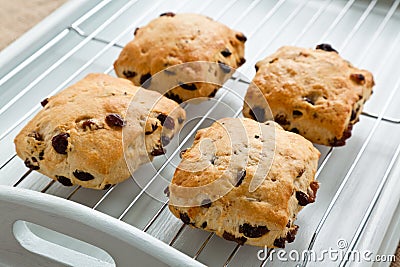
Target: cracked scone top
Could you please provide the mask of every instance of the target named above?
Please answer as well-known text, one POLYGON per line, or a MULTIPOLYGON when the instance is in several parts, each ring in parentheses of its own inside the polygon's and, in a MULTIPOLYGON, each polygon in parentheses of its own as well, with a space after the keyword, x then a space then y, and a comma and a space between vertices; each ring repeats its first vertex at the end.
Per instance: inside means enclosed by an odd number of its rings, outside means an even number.
POLYGON ((337 52, 328 44, 321 44, 315 49, 311 49, 288 46, 281 47, 278 51, 262 60, 256 64, 256 74, 246 94, 243 113, 247 117, 263 121, 272 118, 267 118, 262 104, 259 100, 263 97, 267 100, 275 120, 285 129, 300 134, 314 143, 332 146, 342 146, 351 135, 352 126, 358 121, 365 101, 370 97, 374 83, 373 76, 369 71, 356 68, 349 62, 341 58, 337 52))
POLYGON ((169 188, 170 194, 169 207, 172 213, 186 224, 215 233, 223 238, 243 244, 273 247, 284 247, 286 242, 293 242, 298 228, 294 223, 298 212, 307 204, 314 202, 319 185, 314 179, 320 153, 310 142, 299 135, 285 131, 278 125, 272 121, 260 123, 250 119, 240 119, 228 118, 219 120, 209 127, 198 131, 193 145, 183 155, 182 161, 177 168, 169 188))
POLYGON ((233 73, 232 68, 237 68, 244 64, 244 45, 246 38, 242 33, 231 29, 221 23, 199 14, 175 14, 170 12, 162 14, 145 26, 136 29, 134 39, 125 46, 114 64, 116 74, 120 77, 130 79, 135 85, 142 85, 147 88, 155 81, 151 78, 157 73, 161 72, 157 79, 177 79, 175 83, 176 87, 164 94, 179 103, 193 98, 204 97, 213 97, 219 88, 233 73), (201 70, 197 67, 187 67, 194 69, 190 73, 206 72, 214 77, 208 81, 216 84, 205 83, 193 81, 202 81, 194 74, 187 82, 179 80, 179 76, 186 70, 166 68, 184 63, 198 61, 217 63, 215 68, 206 66, 201 70))
POLYGON ((21 131, 15 139, 16 150, 18 155, 29 169, 35 170, 67 186, 75 184, 94 189, 105 189, 112 185, 127 179, 132 171, 140 165, 149 161, 153 157, 164 153, 163 145, 167 144, 172 137, 180 128, 185 118, 185 111, 175 102, 162 96, 158 93, 137 87, 127 80, 116 78, 103 74, 90 74, 82 80, 42 102, 43 108, 21 131), (126 161, 130 164, 128 168, 126 161))

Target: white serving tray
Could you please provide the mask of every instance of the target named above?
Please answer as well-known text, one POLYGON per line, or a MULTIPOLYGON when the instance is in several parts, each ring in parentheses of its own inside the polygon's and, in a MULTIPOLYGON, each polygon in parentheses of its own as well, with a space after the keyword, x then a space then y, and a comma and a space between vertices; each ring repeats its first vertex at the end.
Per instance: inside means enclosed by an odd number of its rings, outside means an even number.
MULTIPOLYGON (((79 225, 83 225, 92 215, 103 220, 99 224, 111 224, 146 241, 149 234, 164 243, 163 253, 175 252, 179 261, 186 262, 187 256, 209 266, 259 266, 267 263, 256 258, 259 248, 237 245, 200 230, 188 228, 169 213, 163 191, 168 182, 160 179, 159 175, 171 180, 175 167, 179 162, 179 150, 189 146, 197 129, 206 127, 213 119, 240 115, 241 99, 225 90, 220 90, 214 99, 200 104, 185 105, 189 121, 180 135, 168 147, 167 155, 154 160, 155 171, 150 165, 144 165, 135 173, 135 177, 106 191, 95 191, 76 187, 66 188, 35 172, 28 172, 20 159, 16 157, 12 141, 21 128, 37 111, 41 100, 75 82, 91 72, 105 72, 113 75, 112 64, 121 50, 121 46, 131 40, 134 29, 141 26, 165 11, 202 13, 245 33, 248 38, 246 45, 246 64, 239 70, 245 75, 227 81, 226 85, 243 96, 254 72, 254 63, 282 46, 289 44, 310 47, 322 42, 331 43, 343 56, 357 66, 373 71, 376 83, 372 98, 367 102, 359 123, 355 125, 352 136, 345 147, 331 149, 317 145, 322 154, 317 178, 321 184, 316 203, 308 206, 300 213, 297 222, 300 228, 295 242, 287 246, 286 251, 311 249, 318 253, 330 247, 337 249, 337 242, 342 239, 346 241, 346 252, 349 248, 383 254, 393 254, 400 238, 399 221, 400 180, 398 155, 400 140, 400 69, 398 65, 400 57, 400 0, 375 1, 355 0, 300 1, 288 0, 260 1, 235 0, 231 1, 133 0, 72 1, 0 54, 0 184, 18 188, 0 188, 2 199, 18 199, 22 188, 32 190, 23 193, 28 204, 31 198, 40 198, 42 205, 33 205, 41 218, 46 218, 43 207, 57 203, 53 214, 63 215, 62 209, 75 209, 85 215, 79 225), (74 203, 79 203, 102 213, 92 211, 74 203), (50 194, 69 200, 55 200, 50 194), (47 194, 34 193, 30 191, 41 191, 47 194), (161 202, 149 196, 156 195, 161 202), (188 141, 179 145, 178 141, 188 141)), ((390 263, 335 261, 320 262, 305 261, 287 262, 275 261, 267 266, 316 266, 373 265, 386 266, 390 263)), ((45 219, 35 223, 77 237, 82 230, 70 231, 62 225, 54 229, 45 219)), ((137 266, 146 266, 146 262, 127 254, 125 260, 133 262, 137 266)), ((113 253, 100 245, 105 251, 95 249, 91 253, 109 260, 107 253, 113 253)), ((10 245, 0 234, 1 256, 10 245)), ((157 260, 157 251, 146 249, 144 253, 157 260)), ((83 241, 94 244, 102 243, 94 237, 83 241)), ((105 231, 98 224, 92 231, 105 231)), ((122 243, 116 246, 116 250, 125 248, 122 243)), ((45 231, 44 236, 52 236, 51 232, 45 231)), ((42 229, 28 224, 32 229, 42 229)), ((142 251, 143 247, 139 246, 135 250, 142 251)), ((135 248, 136 242, 129 245, 135 248)), ((168 258, 164 263, 171 264, 168 258)))
POLYGON ((102 213, 89 208, 61 198, 24 189, 18 189, 4 186, 0 186, 0 231, 1 235, 0 250, 0 265, 9 266, 105 266, 134 266, 136 262, 143 266, 205 266, 138 229, 102 213), (84 244, 70 238, 75 238, 92 245, 84 244), (61 236, 60 233, 70 237, 61 236), (57 233, 48 230, 49 228, 57 233))

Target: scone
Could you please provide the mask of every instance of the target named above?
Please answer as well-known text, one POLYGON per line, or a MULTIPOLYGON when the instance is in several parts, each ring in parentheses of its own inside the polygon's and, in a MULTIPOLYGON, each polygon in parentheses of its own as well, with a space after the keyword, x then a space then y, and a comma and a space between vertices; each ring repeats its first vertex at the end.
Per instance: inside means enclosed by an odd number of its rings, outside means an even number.
POLYGON ((170 195, 169 207, 172 213, 186 224, 215 233, 223 238, 242 244, 283 248, 286 242, 293 242, 298 228, 294 223, 298 212, 308 204, 314 202, 319 185, 314 179, 320 153, 310 142, 301 136, 284 130, 277 124, 272 121, 261 123, 246 118, 242 119, 226 118, 215 122, 211 127, 197 131, 193 146, 183 153, 183 158, 176 171, 169 187, 170 195))
POLYGON ((130 82, 124 79, 116 78, 103 74, 90 74, 82 80, 42 102, 43 108, 21 131, 15 139, 16 150, 19 157, 23 159, 27 167, 37 171, 67 186, 75 184, 94 189, 105 189, 128 178, 131 172, 140 165, 149 161, 156 156, 164 153, 163 145, 167 144, 172 137, 180 128, 185 118, 185 111, 175 102, 162 96, 158 93, 146 90, 135 86, 130 82))
POLYGON ((340 57, 338 53, 329 44, 320 44, 315 50, 311 49, 288 46, 283 47, 273 54, 256 64, 256 74, 246 94, 243 112, 244 116, 261 121, 269 119, 265 114, 265 107, 259 102, 263 95, 266 99, 276 121, 285 129, 300 134, 314 143, 330 146, 342 146, 351 135, 352 126, 358 121, 364 104, 371 94, 374 83, 373 76, 369 71, 359 69, 340 57))
POLYGON ((146 26, 136 29, 134 39, 125 46, 114 64, 115 71, 117 76, 131 80, 134 84, 159 91, 159 87, 149 88, 154 81, 154 74, 164 71, 158 79, 168 79, 176 78, 175 88, 169 88, 163 92, 168 97, 180 103, 193 98, 204 97, 213 97, 222 84, 233 74, 233 70, 244 64, 244 45, 246 38, 242 33, 231 29, 221 23, 199 14, 176 14, 168 12, 153 20, 146 26), (217 68, 210 67, 205 64, 201 70, 198 66, 189 68, 194 76, 185 81, 181 80, 182 69, 166 69, 183 63, 198 61, 216 63, 217 68), (205 80, 211 83, 197 82, 201 80, 196 75, 200 72, 207 72, 214 77, 210 80, 205 80))

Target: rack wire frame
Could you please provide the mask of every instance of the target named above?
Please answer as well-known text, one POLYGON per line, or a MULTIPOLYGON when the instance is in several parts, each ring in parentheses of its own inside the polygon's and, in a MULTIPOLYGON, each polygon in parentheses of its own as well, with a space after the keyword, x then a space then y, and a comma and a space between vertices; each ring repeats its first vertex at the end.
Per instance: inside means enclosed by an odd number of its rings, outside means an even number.
MULTIPOLYGON (((95 56, 62 82, 50 95, 54 94, 61 90, 88 67, 99 57, 112 47, 122 48, 124 45, 117 43, 121 38, 136 27, 144 18, 152 13, 161 3, 156 4, 140 16, 128 27, 112 40, 106 40, 96 36, 122 14, 140 0, 128 1, 111 17, 105 21, 93 32, 87 33, 80 28, 80 24, 93 17, 111 2, 107 0, 103 0, 90 11, 56 36, 40 49, 11 71, 0 79, 0 87, 65 37, 68 32, 73 32, 82 37, 82 41, 33 81, 7 104, 0 108, 0 115, 13 105, 27 92, 32 89, 56 68, 69 59, 82 47, 89 42, 100 42, 106 44, 95 56)), ((308 249, 312 249, 320 231, 361 157, 365 151, 374 133, 378 128, 380 123, 384 122, 399 125, 400 119, 387 117, 384 116, 393 98, 400 86, 400 79, 398 79, 384 106, 379 114, 375 114, 364 111, 361 115, 376 119, 373 128, 364 142, 356 157, 322 217, 310 241, 308 249)), ((146 185, 117 218, 122 220, 144 193, 150 184, 154 182, 158 174, 169 164, 173 157, 179 153, 181 148, 201 126, 205 119, 230 91, 226 91, 218 98, 216 103, 192 129, 189 134, 180 145, 164 163, 146 185)), ((374 196, 350 244, 350 250, 355 247, 387 181, 389 175, 400 154, 400 143, 390 161, 389 167, 383 176, 374 196)), ((366 59, 368 49, 376 42, 380 35, 392 18, 398 8, 400 0, 394 0, 390 8, 377 28, 362 54, 360 64, 366 59)), ((310 1, 299 1, 292 13, 285 19, 272 37, 250 61, 252 62, 264 54, 273 39, 281 34, 286 25, 294 19, 310 1)), ((377 0, 371 0, 362 14, 341 45, 339 50, 344 50, 377 4, 377 0)), ((325 0, 319 7, 317 12, 313 15, 292 44, 296 45, 328 7, 333 0, 325 0)), ((268 21, 288 0, 278 0, 260 22, 248 36, 250 38, 258 32, 268 21)), ((321 42, 331 33, 357 0, 352 0, 347 2, 321 38, 321 42)), ((23 123, 40 108, 38 104, 0 136, 0 141, 9 135, 13 129, 23 123)), ((384 63, 400 43, 400 32, 390 47, 388 52, 381 62, 377 75, 385 71, 384 63)), ((168 200, 158 209, 143 229, 145 233, 156 221, 168 205, 168 200)), ((246 18, 247 14, 255 8, 262 0, 257 0, 252 2, 236 21, 234 26, 246 18)), ((331 157, 334 148, 331 146, 318 169, 316 176, 317 178, 331 157)), ((107 190, 92 208, 96 210, 118 185, 116 185, 107 190)), ((198 249, 193 258, 197 259, 214 235, 211 232, 198 249)), ((217 20, 225 14, 239 0, 235 0, 230 2, 213 18, 217 20)), ((227 267, 242 246, 236 245, 223 265, 227 267)), ((182 233, 186 225, 183 223, 169 243, 172 246, 182 233)), ((32 173, 28 169, 13 186, 16 187, 32 173)), ((250 83, 245 77, 235 76, 231 79, 236 83, 250 83)), ((55 181, 50 180, 48 184, 40 191, 44 193, 54 185, 55 181)), ((0 165, 0 170, 13 160, 16 154, 0 165)), ((202 13, 213 1, 207 1, 198 12, 202 13)), ((65 199, 70 199, 81 187, 77 186, 65 199)), ((184 2, 175 8, 177 12, 189 2, 184 2)), ((111 73, 114 67, 110 66, 104 72, 111 73)), ((235 112, 234 118, 240 116, 240 109, 235 112)), ((339 266, 345 266, 348 262, 342 261, 339 266)), ((308 262, 306 258, 301 266, 306 266, 308 262)), ((260 263, 262 267, 266 264, 266 260, 260 263)))

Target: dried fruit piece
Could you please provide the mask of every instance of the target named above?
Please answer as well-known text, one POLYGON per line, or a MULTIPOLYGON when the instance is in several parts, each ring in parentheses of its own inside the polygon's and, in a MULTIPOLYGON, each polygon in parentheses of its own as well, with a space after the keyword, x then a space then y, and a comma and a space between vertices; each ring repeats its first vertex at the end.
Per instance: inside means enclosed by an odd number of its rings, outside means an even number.
POLYGON ((310 183, 310 189, 308 190, 309 198, 309 202, 311 203, 315 202, 316 194, 319 187, 319 186, 318 182, 314 181, 310 183))
POLYGON ((183 102, 183 101, 178 95, 171 92, 168 92, 164 95, 168 98, 172 100, 173 100, 179 104, 183 102))
POLYGON ((229 241, 233 241, 236 242, 241 245, 244 245, 247 240, 248 239, 244 237, 240 237, 238 238, 234 236, 235 235, 229 233, 225 231, 224 232, 222 237, 227 240, 229 241))
POLYGON ((100 128, 100 126, 98 125, 93 121, 89 119, 90 120, 85 120, 82 124, 82 128, 85 130, 95 130, 100 128))
POLYGON ((270 59, 269 64, 275 63, 274 62, 278 61, 278 58, 275 58, 271 60, 270 59))
POLYGON ((170 196, 170 191, 168 185, 164 190, 164 194, 168 197, 170 196))
POLYGON ((160 121, 161 125, 170 130, 174 129, 175 125, 175 124, 174 120, 170 117, 164 114, 159 114, 157 117, 158 120, 160 121))
POLYGON ((352 121, 356 119, 357 113, 355 110, 352 110, 351 114, 350 121, 352 121))
POLYGON ((285 243, 286 239, 282 237, 275 239, 274 244, 275 247, 281 248, 285 248, 285 243))
POLYGON ((238 64, 240 66, 244 64, 245 64, 246 60, 245 58, 240 58, 238 64))
POLYGON ((238 40, 242 42, 246 42, 247 41, 247 37, 242 33, 238 34, 235 35, 235 36, 238 40))
POLYGON ((302 116, 303 114, 301 111, 297 110, 293 110, 292 115, 294 118, 297 118, 302 116))
POLYGON ((316 194, 316 192, 319 188, 319 183, 316 181, 314 181, 310 183, 310 187, 316 194))
POLYGON ((111 184, 106 184, 103 188, 103 190, 107 190, 113 185, 111 184))
POLYGON ((173 12, 166 12, 161 14, 160 13, 160 17, 165 16, 170 17, 174 17, 175 15, 175 13, 173 12))
POLYGON ((178 83, 180 87, 186 90, 192 91, 197 90, 197 88, 195 84, 191 83, 185 83, 187 84, 180 82, 178 83))
POLYGON ((323 50, 329 52, 333 52, 338 53, 330 44, 322 43, 324 44, 320 44, 316 46, 316 49, 323 50))
POLYGON ((228 57, 233 53, 227 48, 225 48, 225 49, 221 51, 221 53, 224 57, 228 57))
POLYGON ((245 224, 239 226, 239 233, 243 233, 244 236, 251 238, 258 238, 264 235, 269 232, 269 229, 265 226, 253 226, 247 223, 243 223, 245 224))
POLYGON ((160 122, 162 126, 163 124, 164 126, 164 123, 166 119, 168 116, 164 114, 163 115, 162 113, 158 115, 157 118, 160 122))
POLYGON ((296 233, 297 235, 298 227, 299 226, 295 225, 295 228, 291 230, 287 233, 286 239, 288 243, 292 243, 295 239, 296 233))
POLYGON ((351 138, 351 132, 353 125, 350 123, 348 126, 348 127, 343 133, 342 137, 339 139, 336 138, 336 137, 331 140, 330 141, 330 145, 333 146, 342 146, 346 144, 346 138, 347 140, 350 136, 351 138))
POLYGON ((305 206, 310 203, 309 200, 309 199, 308 195, 301 191, 296 191, 296 199, 297 199, 300 206, 305 206))
POLYGON ((188 224, 190 224, 190 219, 187 213, 180 213, 180 219, 181 219, 183 223, 188 224))
POLYGON ((297 128, 293 128, 289 131, 297 134, 299 134, 300 133, 298 129, 297 128))
POLYGON ((179 152, 181 153, 179 154, 180 156, 180 158, 182 158, 184 153, 188 150, 186 149, 183 150, 179 152))
POLYGON ((67 186, 68 186, 68 187, 73 185, 70 179, 64 176, 60 176, 56 175, 55 178, 56 176, 57 181, 61 183, 62 185, 67 186))
POLYGON ((158 125, 157 124, 153 124, 151 125, 152 129, 151 131, 147 131, 146 130, 145 135, 149 135, 153 133, 158 127, 158 125))
POLYGON ((156 149, 155 147, 151 153, 152 156, 157 156, 162 155, 166 153, 165 149, 161 147, 156 147, 156 149))
POLYGON ((246 175, 246 171, 247 170, 243 169, 239 171, 238 170, 237 177, 237 181, 235 185, 235 187, 237 187, 241 185, 246 175))
POLYGON ((32 163, 30 159, 28 157, 24 162, 25 166, 31 170, 39 170, 40 168, 36 163, 36 165, 32 163))
POLYGON ((218 88, 214 89, 208 96, 208 97, 212 98, 213 96, 214 98, 218 90, 218 88))
POLYGON ((67 151, 68 143, 68 137, 71 136, 67 133, 60 133, 52 138, 52 145, 55 151, 60 154, 67 154, 66 149, 67 151))
POLYGON ((75 170, 73 173, 73 174, 78 180, 83 181, 89 181, 94 179, 94 176, 91 174, 90 173, 79 170, 75 170))
POLYGON ((145 73, 147 74, 142 75, 140 79, 140 83, 142 87, 147 89, 148 88, 150 87, 152 75, 149 73, 145 73))
POLYGON ((41 102, 42 107, 45 107, 48 103, 48 101, 49 103, 48 98, 46 98, 42 101, 41 102))
POLYGON ((299 171, 297 176, 296 177, 296 178, 300 178, 304 173, 305 171, 304 167, 303 169, 299 169, 301 170, 299 171))
POLYGON ((33 137, 35 140, 39 141, 43 141, 43 137, 36 131, 34 131, 28 134, 29 137, 33 137))
POLYGON ((136 76, 137 74, 136 72, 128 70, 124 70, 123 73, 123 75, 127 78, 132 78, 136 76))
POLYGON ((365 82, 365 78, 363 74, 351 74, 350 77, 353 81, 359 84, 364 84, 365 82))
POLYGON ((201 207, 206 208, 210 208, 212 204, 211 200, 208 198, 204 199, 203 199, 201 203, 201 207))
POLYGON ((266 120, 265 115, 265 110, 262 108, 258 106, 256 106, 250 109, 250 116, 255 120, 259 122, 264 122, 266 120))
POLYGON ((285 114, 281 113, 280 113, 276 115, 274 119, 277 123, 283 126, 288 125, 290 125, 290 121, 287 120, 287 116, 285 114))
POLYGON ((107 124, 111 127, 121 127, 125 126, 125 123, 121 116, 118 114, 111 114, 107 115, 105 120, 107 124))

